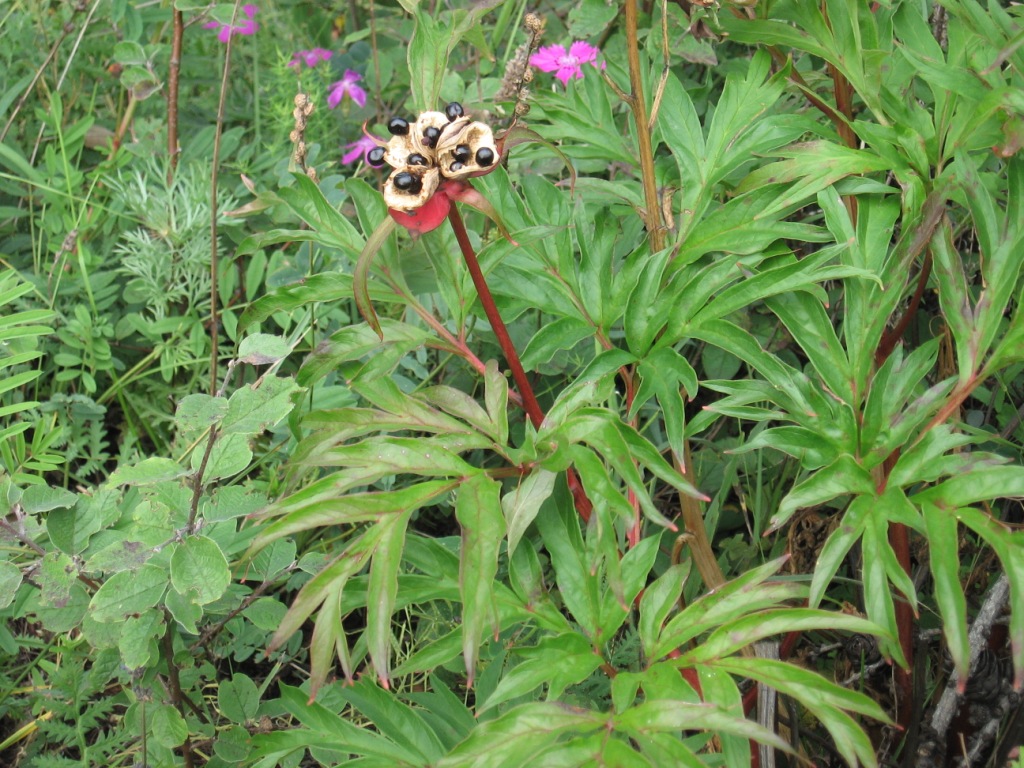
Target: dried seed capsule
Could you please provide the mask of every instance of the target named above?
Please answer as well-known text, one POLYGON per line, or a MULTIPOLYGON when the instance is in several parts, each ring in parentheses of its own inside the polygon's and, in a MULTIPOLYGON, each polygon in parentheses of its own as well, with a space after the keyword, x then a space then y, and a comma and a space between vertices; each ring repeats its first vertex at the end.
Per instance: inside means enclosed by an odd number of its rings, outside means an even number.
POLYGON ((406 163, 411 166, 424 166, 428 165, 427 157, 419 153, 413 153, 408 156, 406 163))
POLYGON ((388 123, 387 126, 388 131, 393 135, 399 136, 408 134, 409 126, 408 121, 403 118, 395 116, 391 118, 388 123))
POLYGON ((366 157, 367 161, 371 166, 380 168, 384 164, 385 148, 378 146, 369 151, 366 157))
POLYGON ((483 167, 489 167, 495 162, 495 156, 494 151, 487 147, 482 147, 476 151, 476 163, 483 167))
POLYGON ((470 146, 467 144, 460 144, 454 149, 453 156, 456 161, 462 164, 469 162, 472 156, 472 152, 470 146))
POLYGON ((423 132, 423 137, 424 143, 427 147, 434 148, 441 134, 441 132, 439 128, 432 126, 427 126, 423 132))
POLYGON ((418 194, 422 188, 422 183, 421 179, 408 172, 403 171, 394 175, 393 182, 395 188, 402 192, 413 195, 418 194))
POLYGON ((464 110, 461 104, 454 101, 447 104, 444 111, 449 121, 453 121, 464 115, 464 110))

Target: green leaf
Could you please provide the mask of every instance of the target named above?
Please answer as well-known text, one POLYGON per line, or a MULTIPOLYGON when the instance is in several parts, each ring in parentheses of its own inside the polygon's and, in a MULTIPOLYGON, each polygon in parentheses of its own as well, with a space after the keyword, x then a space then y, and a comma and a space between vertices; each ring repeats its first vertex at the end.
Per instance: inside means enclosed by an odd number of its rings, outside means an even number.
POLYGON ((164 633, 163 613, 159 610, 149 609, 136 616, 131 616, 124 621, 118 640, 118 646, 123 665, 130 670, 137 670, 148 666, 159 653, 155 640, 164 633))
POLYGON ((194 439, 222 420, 228 409, 228 402, 226 398, 200 394, 192 394, 185 397, 179 402, 175 415, 175 421, 178 428, 187 439, 194 439))
POLYGON ((363 716, 369 719, 380 733, 402 747, 420 755, 424 764, 438 760, 444 755, 445 750, 438 737, 424 720, 425 711, 411 708, 395 696, 376 685, 369 676, 365 676, 353 685, 343 688, 337 693, 363 716))
POLYGON ((176 546, 170 560, 170 578, 175 590, 184 595, 194 593, 199 604, 204 605, 219 599, 223 594, 231 580, 231 575, 227 560, 219 545, 211 539, 203 536, 190 536, 176 546))
POLYGON ((17 591, 23 580, 21 569, 6 559, 0 562, 0 610, 7 608, 13 601, 16 595, 17 591))
POLYGON ((650 700, 627 709, 614 717, 614 727, 636 738, 645 738, 656 732, 669 732, 698 729, 743 736, 774 747, 785 752, 791 752, 789 745, 775 733, 746 719, 740 714, 732 713, 721 707, 710 704, 696 704, 684 701, 650 700))
POLYGON ((770 520, 770 529, 775 530, 785 523, 794 512, 801 508, 821 505, 841 495, 850 494, 873 494, 875 489, 871 476, 852 456, 843 454, 828 466, 813 473, 789 492, 779 505, 779 510, 770 520))
POLYGON ((691 568, 691 560, 671 566, 652 584, 645 589, 640 601, 638 628, 645 656, 648 660, 657 660, 656 649, 664 624, 670 613, 677 609, 683 588, 691 568))
POLYGON ((943 633, 960 682, 966 681, 969 673, 970 661, 970 646, 968 637, 966 600, 960 580, 961 566, 959 552, 958 519, 952 512, 926 502, 921 507, 925 522, 928 541, 929 562, 935 587, 935 598, 942 620, 943 633))
POLYGON ((352 524, 370 521, 393 515, 404 510, 415 510, 454 490, 459 483, 445 480, 425 482, 393 491, 376 491, 338 496, 332 483, 324 484, 320 493, 300 492, 273 505, 266 511, 265 516, 282 515, 281 519, 264 528, 257 536, 252 545, 252 550, 258 550, 275 540, 305 530, 333 525, 352 524))
POLYGON ((437 764, 437 768, 470 768, 477 766, 509 767, 526 765, 546 748, 554 744, 567 733, 590 733, 605 728, 605 715, 556 703, 536 702, 519 706, 492 720, 479 724, 466 739, 437 764))
POLYGON ((337 304, 352 297, 353 286, 352 275, 329 272, 303 278, 301 282, 287 284, 279 287, 258 298, 249 305, 242 314, 238 323, 238 332, 241 333, 254 323, 260 323, 278 312, 287 312, 307 305, 324 303, 337 304))
POLYGON ((329 247, 339 248, 351 257, 359 253, 363 245, 362 237, 350 221, 337 210, 326 198, 315 182, 310 179, 303 173, 296 172, 292 174, 295 182, 294 186, 281 188, 277 191, 281 199, 301 218, 308 224, 315 234, 316 240, 329 247))
POLYGON ((541 468, 537 468, 521 480, 516 487, 505 494, 501 499, 501 504, 508 530, 508 551, 510 556, 514 553, 523 534, 539 513, 541 506, 550 496, 553 491, 557 474, 541 468))
MULTIPOLYGON (((77 498, 77 502, 72 509, 63 508, 63 498, 61 505, 53 507, 46 516, 46 528, 52 542, 65 553, 77 555, 85 551, 91 538, 111 524, 120 516, 117 494, 111 489, 102 489, 90 495, 84 494, 77 498)), ((29 496, 31 488, 26 490, 25 496, 29 496)), ((35 502, 29 501, 34 505, 39 502, 38 497, 35 502)), ((40 488, 46 490, 44 486, 36 486, 40 488)), ((58 500, 54 499, 51 504, 58 500)))
POLYGON ((503 676, 495 690, 479 708, 480 712, 489 711, 500 704, 528 693, 546 683, 548 700, 557 700, 568 686, 581 682, 591 675, 603 662, 601 657, 581 634, 573 632, 543 638, 536 647, 519 649, 517 656, 526 657, 524 661, 513 667, 503 676))
POLYGON ((593 636, 597 633, 600 605, 598 590, 598 579, 591 574, 589 564, 583 559, 586 552, 576 513, 568 499, 555 497, 558 502, 550 514, 541 515, 535 519, 555 571, 559 594, 566 607, 587 634, 593 636))
POLYGON ((304 726, 306 740, 299 745, 339 749, 349 753, 377 757, 376 765, 418 765, 423 763, 416 753, 399 745, 367 728, 359 727, 320 704, 308 700, 308 696, 300 689, 280 683, 280 702, 283 708, 304 726))
POLYGON ((166 571, 154 565, 146 564, 133 572, 123 571, 115 574, 106 581, 93 596, 88 609, 95 620, 106 623, 122 620, 131 614, 140 613, 157 604, 167 587, 168 579, 166 571))
POLYGON ((522 365, 527 370, 533 370, 550 362, 558 352, 572 349, 583 340, 593 337, 596 331, 593 325, 576 317, 566 316, 544 325, 530 338, 521 356, 522 365))
POLYGON ((382 342, 384 338, 384 334, 372 303, 368 281, 373 260, 387 239, 399 225, 389 216, 383 219, 367 240, 359 255, 353 275, 353 284, 354 298, 357 308, 369 327, 377 334, 382 342))
POLYGON ((255 389, 247 386, 239 388, 229 398, 227 411, 224 416, 220 433, 227 435, 234 434, 249 435, 258 434, 280 422, 294 407, 294 398, 297 393, 304 391, 292 378, 272 377, 263 377, 255 389))
POLYGON ((38 577, 41 604, 57 607, 64 607, 67 603, 70 596, 71 589, 77 580, 78 574, 78 569, 70 556, 62 552, 56 551, 51 551, 46 553, 40 562, 38 577))
POLYGON ((291 351, 291 347, 285 338, 269 334, 258 333, 249 336, 240 342, 237 360, 253 365, 267 365, 275 363, 285 358, 291 351))
POLYGON ((859 725, 842 710, 858 713, 882 722, 891 722, 879 705, 861 693, 843 688, 810 671, 792 664, 763 658, 747 658, 733 656, 715 663, 716 667, 741 677, 749 677, 799 701, 816 717, 824 723, 842 756, 851 765, 877 766, 876 753, 867 736, 859 725))
POLYGON ((867 495, 860 495, 853 499, 843 516, 840 524, 829 536, 822 548, 815 566, 808 602, 809 607, 817 607, 823 598, 827 589, 849 552, 862 535, 869 522, 872 507, 875 502, 874 497, 867 495))
POLYGON ((128 65, 145 65, 148 59, 141 45, 132 41, 120 41, 113 47, 112 56, 114 60, 121 64, 128 65))
MULTIPOLYGON (((22 509, 25 514, 39 514, 55 510, 71 508, 75 505, 79 497, 75 494, 62 488, 54 488, 43 485, 34 485, 25 489, 20 501, 22 509)), ((46 520, 49 522, 49 515, 46 520)))
POLYGON ((462 543, 460 558, 460 593, 463 605, 462 625, 463 629, 463 651, 467 672, 467 686, 471 687, 474 681, 478 650, 486 627, 497 630, 498 621, 494 604, 493 587, 498 565, 498 554, 505 532, 505 522, 499 500, 500 484, 486 475, 478 474, 467 479, 459 488, 455 507, 456 517, 461 527, 462 543))
POLYGON ((797 426, 784 426, 761 430, 752 438, 736 448, 729 450, 728 453, 738 455, 765 448, 771 448, 782 452, 799 460, 802 468, 810 470, 818 469, 836 460, 839 448, 826 436, 817 431, 797 426))
POLYGON ((931 503, 949 508, 965 507, 978 502, 999 498, 1024 496, 1024 466, 983 466, 950 478, 910 497, 915 504, 931 503))
POLYGON ((191 590, 187 595, 182 595, 175 588, 167 591, 164 601, 165 605, 173 617, 185 632, 194 635, 200 634, 196 623, 203 617, 203 610, 197 599, 197 594, 195 590, 191 590))
POLYGON ((491 422, 494 426, 494 435, 497 442, 502 445, 508 443, 508 381, 500 370, 496 361, 491 360, 487 362, 484 375, 485 385, 485 405, 491 422))
POLYGON ((255 718, 260 706, 260 694, 256 685, 247 675, 240 673, 234 673, 230 680, 221 681, 218 688, 218 708, 220 713, 234 723, 242 724, 255 718))
MULTIPOLYGON (((247 434, 235 434, 217 435, 205 466, 202 479, 207 483, 219 478, 229 477, 245 470, 251 463, 253 455, 247 434)), ((194 471, 198 473, 203 464, 203 451, 194 451, 191 456, 191 463, 194 471)))
POLYGON ((367 648, 376 674, 384 689, 389 687, 392 634, 391 624, 398 588, 398 572, 404 547, 406 529, 413 510, 408 510, 384 518, 374 526, 381 532, 371 562, 367 592, 367 626, 365 633, 367 648))
POLYGON ((120 485, 143 486, 153 485, 169 480, 173 480, 188 474, 189 470, 183 467, 172 459, 156 457, 152 457, 143 460, 134 465, 125 467, 119 467, 108 477, 108 483, 115 486, 120 485))
POLYGON ((155 705, 150 715, 150 726, 152 730, 152 736, 157 743, 169 749, 177 747, 184 743, 188 735, 188 728, 184 719, 175 707, 169 704, 155 705))

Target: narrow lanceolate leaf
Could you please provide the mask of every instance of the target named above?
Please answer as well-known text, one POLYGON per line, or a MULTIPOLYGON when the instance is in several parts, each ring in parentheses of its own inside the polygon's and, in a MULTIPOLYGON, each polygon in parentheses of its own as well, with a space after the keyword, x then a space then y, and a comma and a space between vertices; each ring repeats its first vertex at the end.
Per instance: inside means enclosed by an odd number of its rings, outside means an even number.
POLYGON ((310 703, 312 703, 333 667, 333 656, 337 653, 347 683, 353 680, 351 660, 340 611, 341 594, 344 588, 344 581, 339 580, 332 584, 317 616, 310 643, 310 703))
POLYGON ((344 587, 345 583, 362 569, 378 544, 382 529, 378 526, 373 526, 364 534, 348 545, 344 552, 324 567, 321 571, 302 587, 271 639, 268 647, 272 651, 281 646, 306 620, 324 601, 344 587))
POLYGON ((629 708, 614 718, 615 728, 635 737, 645 737, 658 732, 696 729, 742 735, 786 752, 792 751, 789 745, 775 733, 739 715, 712 704, 695 704, 690 702, 666 700, 652 700, 629 708))
POLYGON ((367 596, 367 623, 366 634, 368 649, 375 671, 383 687, 388 689, 390 675, 391 621, 398 590, 398 572, 404 547, 405 533, 412 510, 407 510, 399 514, 385 519, 375 525, 380 531, 379 542, 371 563, 367 596))
POLYGON ((383 341, 383 332, 371 301, 368 280, 373 260, 383 244, 398 225, 391 217, 384 218, 368 239, 358 259, 353 276, 353 288, 356 306, 366 322, 383 341))
POLYGON ((460 589, 463 605, 462 625, 463 629, 463 652, 467 668, 468 686, 472 686, 481 638, 487 625, 497 627, 497 617, 493 602, 493 586, 498 564, 498 553, 505 531, 505 521, 499 499, 500 483, 484 475, 474 475, 460 486, 456 506, 456 515, 462 530, 462 542, 460 572, 460 589))
POLYGON ((253 542, 249 551, 256 552, 277 539, 305 530, 334 525, 362 523, 408 509, 418 509, 457 487, 454 481, 429 481, 393 491, 374 491, 337 496, 333 491, 330 483, 324 485, 323 492, 312 496, 299 493, 272 506, 260 517, 282 516, 266 528, 253 542))
POLYGON ((508 381, 500 370, 496 362, 492 360, 487 363, 484 376, 485 382, 485 406, 494 429, 495 436, 499 444, 505 444, 508 440, 508 381))
POLYGON ((513 554, 521 538, 538 513, 542 504, 552 494, 557 474, 538 467, 515 487, 502 497, 501 504, 508 530, 508 547, 509 557, 513 554))
POLYGON ((861 693, 843 688, 810 671, 789 663, 759 658, 731 657, 715 662, 715 668, 728 671, 738 676, 751 678, 797 700, 826 725, 840 752, 850 765, 878 766, 876 755, 866 734, 846 712, 854 712, 882 722, 892 722, 879 705, 861 693))
POLYGON ((482 766, 521 766, 530 764, 530 759, 546 747, 553 744, 565 734, 596 732, 606 727, 606 715, 556 703, 536 702, 519 706, 492 720, 479 724, 466 739, 436 764, 437 768, 478 768, 482 766))
POLYGON ((339 750, 361 756, 375 758, 373 765, 413 766, 423 764, 417 754, 368 728, 359 727, 323 705, 309 702, 305 693, 298 688, 282 684, 280 688, 282 707, 305 727, 285 732, 311 736, 308 740, 300 741, 298 746, 339 750))
POLYGON ((870 494, 874 492, 874 484, 869 473, 851 455, 841 455, 833 463, 822 469, 815 472, 808 478, 793 488, 780 504, 779 511, 770 519, 770 530, 775 530, 785 523, 794 512, 803 507, 816 506, 844 494, 870 494))
POLYGON ((955 513, 927 503, 921 506, 927 533, 930 566, 935 587, 935 597, 942 619, 943 633, 960 682, 967 681, 970 663, 970 649, 966 621, 966 600, 960 581, 958 523, 955 513))

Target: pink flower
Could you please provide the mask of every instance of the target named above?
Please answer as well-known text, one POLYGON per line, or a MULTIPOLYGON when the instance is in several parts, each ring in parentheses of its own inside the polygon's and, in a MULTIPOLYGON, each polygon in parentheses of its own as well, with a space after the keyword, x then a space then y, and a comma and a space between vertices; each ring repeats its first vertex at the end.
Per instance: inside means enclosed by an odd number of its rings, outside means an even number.
POLYGON ((204 24, 204 28, 211 29, 220 29, 218 39, 223 43, 227 43, 230 37, 235 34, 242 35, 252 35, 257 31, 259 27, 258 23, 254 21, 255 14, 259 11, 258 7, 252 4, 245 4, 242 9, 244 14, 247 18, 242 20, 234 26, 224 23, 213 21, 204 24))
MULTIPOLYGON (((562 46, 556 45, 543 47, 530 58, 529 64, 545 72, 556 72, 555 77, 567 85, 571 78, 579 79, 583 77, 581 65, 588 63, 595 67, 599 66, 596 61, 600 52, 597 48, 582 41, 577 41, 572 43, 568 51, 562 46)), ((605 68, 602 62, 601 68, 605 68)))
POLYGON ((360 74, 352 70, 346 70, 342 79, 332 84, 328 98, 328 107, 332 109, 337 106, 347 94, 359 107, 365 106, 367 96, 365 91, 356 84, 363 78, 360 74))
POLYGON ((329 60, 332 55, 332 51, 322 48, 315 48, 311 50, 299 50, 293 56, 287 66, 299 69, 303 63, 308 67, 313 69, 319 62, 329 60))
POLYGON ((365 158, 366 153, 377 146, 377 142, 367 136, 363 136, 355 142, 346 144, 344 148, 348 151, 342 156, 341 161, 345 165, 365 158))

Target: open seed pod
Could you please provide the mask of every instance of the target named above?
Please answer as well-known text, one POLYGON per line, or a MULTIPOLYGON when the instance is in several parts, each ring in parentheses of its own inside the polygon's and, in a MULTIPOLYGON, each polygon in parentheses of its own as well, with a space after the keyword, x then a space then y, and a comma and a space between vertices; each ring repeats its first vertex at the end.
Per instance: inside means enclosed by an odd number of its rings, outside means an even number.
POLYGON ((460 126, 458 130, 447 131, 443 134, 436 151, 437 164, 443 177, 453 179, 463 179, 490 171, 500 158, 491 128, 482 122, 473 122, 460 126))
POLYGON ((389 208, 407 212, 414 210, 426 203, 437 190, 440 183, 440 175, 436 167, 424 165, 407 165, 396 169, 385 182, 383 192, 385 202, 389 208))

